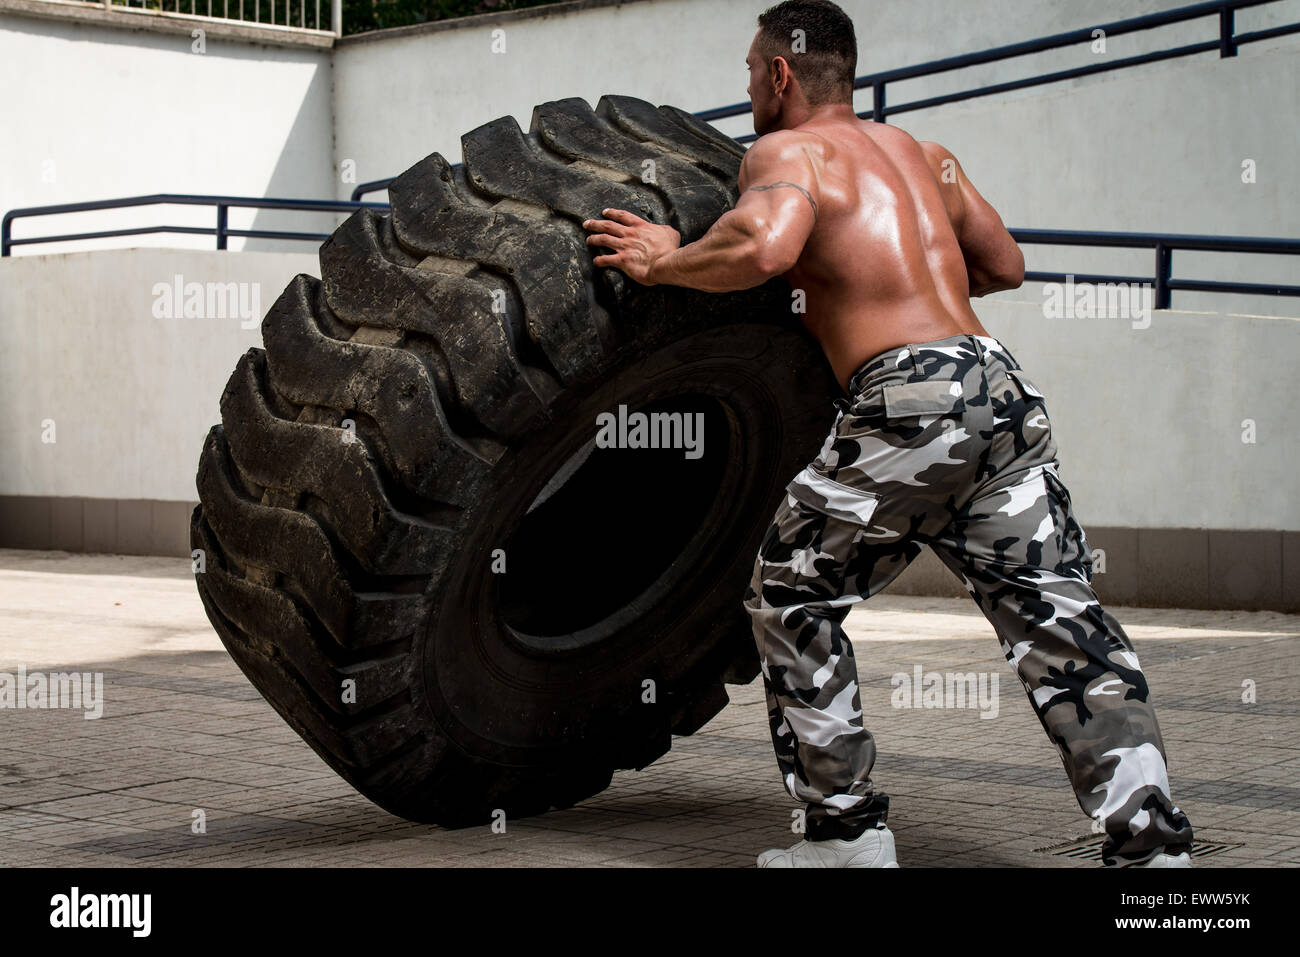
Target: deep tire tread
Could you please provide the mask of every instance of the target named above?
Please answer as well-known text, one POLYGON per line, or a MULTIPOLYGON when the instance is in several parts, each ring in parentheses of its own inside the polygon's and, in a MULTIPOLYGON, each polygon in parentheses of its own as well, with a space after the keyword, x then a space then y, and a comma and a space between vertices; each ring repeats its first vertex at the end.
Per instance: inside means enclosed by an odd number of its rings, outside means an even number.
MULTIPOLYGON (((508 116, 465 134, 460 168, 435 154, 415 164, 390 185, 391 215, 358 210, 320 247, 321 281, 299 275, 275 302, 262 325, 265 350, 250 350, 239 362, 221 399, 222 424, 210 432, 201 456, 191 541, 206 554, 207 571, 197 576, 204 607, 235 661, 279 713, 327 763, 380 806, 409 818, 454 826, 482 823, 499 807, 515 817, 571 805, 607 787, 616 768, 643 767, 670 748, 670 726, 626 743, 596 766, 507 767, 466 754, 427 715, 418 648, 462 531, 462 513, 486 493, 494 465, 510 445, 548 419, 551 405, 565 390, 607 374, 639 334, 637 315, 611 321, 634 302, 655 303, 615 270, 595 270, 580 222, 614 205, 675 226, 691 242, 732 202, 742 147, 686 114, 625 97, 603 97, 595 110, 579 99, 538 106, 528 135, 508 116), (640 182, 641 163, 655 160, 656 183, 640 182), (348 679, 358 682, 355 702, 340 693, 348 679)), ((668 722, 674 733, 693 733, 727 704, 724 682, 758 673, 754 649, 739 642, 701 687, 681 689, 668 722)))

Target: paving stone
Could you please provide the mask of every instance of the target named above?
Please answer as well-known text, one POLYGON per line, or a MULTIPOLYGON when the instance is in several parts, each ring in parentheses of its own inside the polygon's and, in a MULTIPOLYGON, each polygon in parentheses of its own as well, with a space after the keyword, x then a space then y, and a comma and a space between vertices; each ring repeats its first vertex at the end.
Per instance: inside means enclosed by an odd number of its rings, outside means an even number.
MULTIPOLYGON (((142 627, 137 640, 89 641, 78 575, 33 574, 31 553, 0 549, 0 642, 7 660, 27 646, 29 624, 4 613, 12 589, 58 586, 67 600, 50 604, 52 634, 66 606, 81 661, 60 661, 58 670, 101 670, 106 682, 105 717, 87 721, 79 711, 0 711, 0 859, 13 866, 129 866, 746 867, 759 851, 799 840, 771 749, 761 682, 728 688, 732 703, 695 736, 675 738, 673 751, 644 770, 616 772, 610 789, 573 808, 509 822, 503 835, 484 827, 449 831, 396 818, 364 800, 287 727, 239 672, 207 625, 183 560, 170 578, 142 559, 102 556, 114 575, 128 576, 137 560, 152 594, 170 594, 166 621, 188 636, 186 648, 156 654, 153 631, 142 627), (207 832, 191 832, 193 810, 204 810, 207 832)), ((1096 862, 1053 854, 1050 850, 1091 835, 1054 753, 985 622, 968 600, 880 595, 853 611, 846 624, 857 649, 864 715, 880 749, 874 779, 891 794, 891 822, 903 867, 1088 867, 1096 862), (984 720, 973 709, 896 709, 890 706, 891 675, 922 669, 999 674, 998 717, 984 720)), ((1112 608, 1134 641, 1150 680, 1170 756, 1174 798, 1187 812, 1202 841, 1235 845, 1204 860, 1206 867, 1300 866, 1300 616, 1263 612, 1112 608), (1241 702, 1242 681, 1257 681, 1257 702, 1241 702)))

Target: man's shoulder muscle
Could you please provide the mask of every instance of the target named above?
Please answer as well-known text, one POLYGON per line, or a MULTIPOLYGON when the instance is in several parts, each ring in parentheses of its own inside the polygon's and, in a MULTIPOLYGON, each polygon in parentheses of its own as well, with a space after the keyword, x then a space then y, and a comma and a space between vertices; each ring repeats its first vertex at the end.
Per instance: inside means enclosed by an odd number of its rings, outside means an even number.
POLYGON ((821 138, 814 134, 801 132, 797 130, 781 130, 766 134, 754 143, 746 152, 741 164, 739 186, 743 190, 757 183, 755 177, 776 176, 789 174, 801 177, 811 173, 813 156, 821 149, 821 138))
POLYGON ((940 144, 929 141, 917 141, 918 146, 939 185, 945 208, 954 229, 959 230, 965 214, 966 205, 962 181, 964 174, 960 165, 952 152, 940 144))

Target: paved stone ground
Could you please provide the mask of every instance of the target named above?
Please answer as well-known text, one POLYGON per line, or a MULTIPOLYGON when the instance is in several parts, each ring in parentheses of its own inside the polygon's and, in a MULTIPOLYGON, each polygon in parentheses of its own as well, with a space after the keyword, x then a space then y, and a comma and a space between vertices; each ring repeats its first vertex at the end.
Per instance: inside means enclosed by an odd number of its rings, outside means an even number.
MULTIPOLYGON (((0 671, 101 671, 105 682, 104 716, 90 721, 74 710, 0 710, 0 864, 31 866, 349 866, 752 866, 757 851, 791 844, 791 801, 780 784, 768 737, 761 682, 730 687, 731 704, 696 736, 676 738, 672 752, 642 772, 618 772, 610 789, 572 809, 509 822, 503 835, 483 828, 455 831, 403 822, 369 803, 332 772, 277 716, 238 671, 207 623, 185 563, 169 559, 0 550, 0 671), (206 813, 206 835, 190 832, 194 809, 206 813)), ((881 748, 874 778, 891 794, 891 819, 902 866, 1097 866, 1092 837, 1058 762, 983 618, 968 600, 878 596, 848 619, 859 665, 866 719, 881 748), (894 709, 890 676, 920 666, 927 671, 986 673, 1000 678, 997 717, 981 719, 979 709, 894 709)), ((1300 865, 1300 617, 1279 614, 1117 608, 1152 683, 1170 757, 1174 794, 1205 844, 1204 866, 1300 865), (1245 681, 1256 682, 1256 703, 1241 702, 1245 681)))

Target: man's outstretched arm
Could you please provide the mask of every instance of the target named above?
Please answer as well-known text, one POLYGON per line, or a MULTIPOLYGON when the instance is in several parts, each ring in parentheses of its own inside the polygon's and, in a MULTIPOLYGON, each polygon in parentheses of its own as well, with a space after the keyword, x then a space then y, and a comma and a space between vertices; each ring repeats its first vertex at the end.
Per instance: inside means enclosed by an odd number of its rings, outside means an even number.
POLYGON ((782 131, 764 137, 748 150, 742 161, 739 179, 741 195, 736 207, 723 214, 698 241, 682 246, 677 231, 667 226, 650 223, 625 210, 607 209, 602 212, 606 219, 585 221, 582 225, 592 233, 586 242, 611 250, 593 259, 596 266, 615 266, 643 285, 670 284, 712 292, 724 292, 752 288, 789 270, 796 263, 817 219, 818 189, 814 171, 806 153, 802 135, 782 131))

